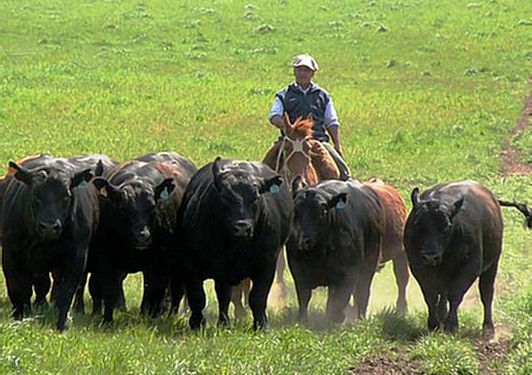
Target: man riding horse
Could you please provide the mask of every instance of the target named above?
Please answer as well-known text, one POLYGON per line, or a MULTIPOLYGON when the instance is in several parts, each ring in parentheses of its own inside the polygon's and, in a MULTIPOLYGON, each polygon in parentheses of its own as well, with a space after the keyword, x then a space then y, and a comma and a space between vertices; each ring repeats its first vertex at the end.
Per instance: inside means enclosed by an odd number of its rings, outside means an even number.
POLYGON ((294 123, 297 119, 311 117, 313 121, 313 138, 321 142, 337 165, 340 172, 339 179, 346 180, 350 175, 349 168, 343 159, 338 119, 331 96, 323 89, 311 81, 318 68, 318 64, 312 56, 306 54, 296 56, 291 64, 294 69, 295 81, 277 94, 269 114, 269 122, 281 130, 282 136, 268 152, 264 159, 265 163, 275 169, 279 169, 279 161, 283 158, 280 154, 282 148, 285 126, 282 115, 286 112, 291 123, 294 123), (329 143, 330 138, 335 146, 329 143))

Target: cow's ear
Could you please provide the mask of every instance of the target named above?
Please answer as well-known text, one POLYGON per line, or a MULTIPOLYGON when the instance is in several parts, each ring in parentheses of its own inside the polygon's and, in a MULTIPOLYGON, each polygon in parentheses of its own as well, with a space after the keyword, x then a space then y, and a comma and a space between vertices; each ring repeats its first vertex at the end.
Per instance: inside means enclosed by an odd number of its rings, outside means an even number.
POLYGON ((76 187, 86 187, 88 183, 94 176, 94 175, 90 169, 87 169, 75 174, 70 183, 70 189, 72 189, 76 187))
POLYGON ((462 197, 454 202, 452 206, 451 218, 455 216, 460 210, 465 210, 467 206, 467 202, 464 201, 464 197, 462 197))
POLYGON ((28 185, 31 185, 33 181, 33 177, 30 171, 29 171, 23 167, 12 161, 10 161, 9 164, 9 168, 13 169, 14 171, 14 177, 18 180, 28 185))
POLYGON ((345 209, 347 201, 347 193, 343 192, 338 194, 331 199, 328 203, 328 209, 330 209, 334 208, 337 210, 341 210, 345 209))
POLYGON ((293 197, 295 197, 298 191, 302 189, 304 187, 303 182, 301 175, 297 175, 292 181, 292 183, 291 185, 293 197))
POLYGON ((112 200, 117 199, 119 196, 119 192, 117 188, 112 185, 104 178, 100 177, 97 177, 92 180, 93 185, 95 186, 98 193, 100 195, 106 198, 108 198, 112 200))
POLYGON ((277 175, 265 181, 261 187, 261 194, 267 192, 274 194, 276 194, 280 192, 280 187, 283 182, 282 178, 278 175, 277 175))
POLYGON ((158 201, 159 199, 162 200, 168 199, 175 188, 174 179, 172 178, 167 178, 160 184, 155 188, 155 200, 158 201))
POLYGON ((415 208, 419 205, 420 201, 419 194, 419 189, 420 188, 416 187, 412 190, 411 195, 411 201, 414 208, 415 208))
POLYGON ((221 173, 222 168, 221 165, 221 158, 219 155, 214 161, 212 165, 213 181, 214 185, 217 190, 220 190, 221 186, 220 185, 219 177, 221 173))
POLYGON ((104 168, 103 163, 101 159, 99 159, 96 166, 94 173, 94 176, 102 176, 104 171, 104 168))

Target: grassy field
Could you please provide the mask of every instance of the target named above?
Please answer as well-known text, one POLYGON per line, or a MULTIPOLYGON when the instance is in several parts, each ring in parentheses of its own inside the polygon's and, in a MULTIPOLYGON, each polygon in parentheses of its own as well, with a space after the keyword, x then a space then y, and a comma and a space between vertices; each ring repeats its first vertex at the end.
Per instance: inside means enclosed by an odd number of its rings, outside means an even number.
MULTIPOLYGON (((6 0, 0 2, 0 172, 4 172, 8 160, 44 152, 62 156, 101 152, 121 161, 152 151, 174 150, 200 166, 220 155, 232 159, 260 160, 278 135, 265 119, 276 92, 293 79, 289 62, 294 54, 310 52, 323 67, 314 79, 331 93, 340 116, 345 156, 354 176, 362 180, 377 176, 396 186, 406 199, 414 186, 424 188, 443 181, 474 179, 488 186, 502 199, 532 200, 531 176, 502 176, 501 154, 508 132, 515 126, 530 90, 532 4, 524 0, 454 1, 402 0, 324 2, 279 0, 138 1, 6 0)), ((53 331, 53 311, 43 311, 22 322, 12 322, 3 278, 0 282, 0 374, 235 374, 240 373, 297 374, 392 373, 473 374, 481 373, 532 374, 532 267, 531 234, 522 228, 522 218, 515 211, 505 211, 505 243, 497 284, 495 314, 498 336, 493 343, 480 342, 481 306, 474 290, 467 298, 460 314, 461 328, 456 336, 426 333, 426 309, 415 280, 409 284, 410 314, 400 318, 390 312, 396 296, 390 264, 376 277, 370 302, 371 317, 363 322, 330 328, 324 321, 324 290, 315 295, 308 328, 297 326, 295 293, 290 289, 287 309, 279 309, 273 297, 268 331, 252 333, 250 319, 227 329, 215 328, 215 299, 209 298, 210 323, 203 333, 190 333, 184 316, 151 320, 138 317, 141 283, 139 275, 130 276, 126 282, 129 312, 117 314, 116 324, 110 329, 100 328, 98 319, 74 315, 69 332, 60 335, 53 331)), ((532 137, 530 127, 509 139, 523 163, 531 163, 532 137)))

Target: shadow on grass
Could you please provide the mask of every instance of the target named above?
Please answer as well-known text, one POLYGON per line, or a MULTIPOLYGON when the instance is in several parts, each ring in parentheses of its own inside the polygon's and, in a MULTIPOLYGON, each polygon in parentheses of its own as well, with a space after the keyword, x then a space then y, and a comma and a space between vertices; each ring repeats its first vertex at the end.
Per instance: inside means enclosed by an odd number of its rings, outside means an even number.
MULTIPOLYGON (((342 331, 351 331, 374 335, 390 343, 411 344, 430 334, 426 327, 426 314, 417 312, 405 315, 399 315, 392 309, 384 309, 366 319, 340 325, 330 323, 327 319, 323 309, 315 308, 309 310, 309 323, 303 325, 298 322, 298 309, 293 305, 275 313, 269 312, 269 323, 267 331, 282 331, 296 327, 317 334, 326 334, 342 331)), ((116 311, 113 324, 109 327, 103 324, 102 317, 89 314, 80 314, 70 313, 68 323, 70 330, 83 331, 114 335, 133 330, 152 331, 155 335, 167 338, 178 338, 195 334, 204 337, 212 337, 221 333, 236 332, 254 334, 253 321, 251 313, 241 320, 236 320, 231 317, 229 326, 220 328, 217 324, 217 314, 209 308, 205 312, 207 323, 205 327, 195 332, 191 331, 188 325, 189 313, 180 313, 172 315, 165 314, 157 319, 141 315, 138 308, 132 308, 127 311, 116 311)), ((55 330, 56 318, 56 312, 53 307, 49 306, 39 309, 33 309, 32 314, 25 320, 47 329, 55 330)), ((462 320, 457 336, 471 340, 478 340, 481 336, 481 332, 477 325, 477 319, 466 314, 462 320)), ((0 299, 0 314, 8 321, 11 309, 9 302, 0 299)))

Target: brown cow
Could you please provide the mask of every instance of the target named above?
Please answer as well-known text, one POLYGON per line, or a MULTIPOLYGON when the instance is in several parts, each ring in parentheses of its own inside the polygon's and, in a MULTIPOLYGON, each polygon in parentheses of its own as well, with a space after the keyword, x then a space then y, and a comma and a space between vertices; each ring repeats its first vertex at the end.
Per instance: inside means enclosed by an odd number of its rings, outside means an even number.
POLYGON ((397 312, 403 314, 407 312, 406 289, 409 279, 409 272, 407 256, 403 244, 403 235, 407 214, 407 210, 405 202, 396 189, 389 185, 385 184, 382 180, 374 178, 364 184, 371 187, 377 194, 385 213, 386 221, 386 227, 383 239, 382 253, 379 262, 379 266, 383 267, 385 262, 392 260, 393 264, 395 277, 398 289, 398 295, 396 305, 397 312))

